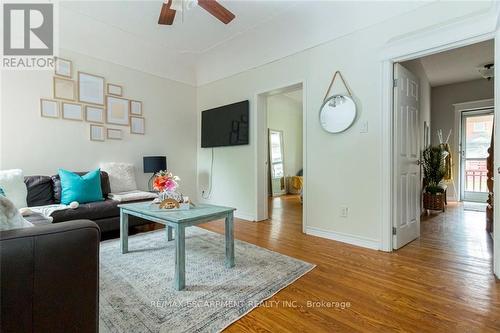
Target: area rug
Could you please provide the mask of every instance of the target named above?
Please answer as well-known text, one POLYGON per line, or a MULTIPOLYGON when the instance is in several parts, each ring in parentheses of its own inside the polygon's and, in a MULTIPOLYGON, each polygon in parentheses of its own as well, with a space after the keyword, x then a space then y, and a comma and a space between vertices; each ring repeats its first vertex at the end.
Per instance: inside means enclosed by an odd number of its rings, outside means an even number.
POLYGON ((486 211, 487 204, 485 203, 468 202, 464 202, 463 204, 463 208, 465 211, 469 211, 484 212, 486 211))
POLYGON ((186 290, 176 291, 173 287, 175 242, 166 240, 166 231, 162 230, 140 234, 129 237, 129 253, 121 255, 119 239, 102 242, 100 254, 100 332, 162 332, 218 332, 243 316, 264 301, 314 268, 312 264, 277 253, 242 241, 235 240, 235 268, 227 269, 224 265, 224 236, 219 234, 195 227, 186 228, 186 290))

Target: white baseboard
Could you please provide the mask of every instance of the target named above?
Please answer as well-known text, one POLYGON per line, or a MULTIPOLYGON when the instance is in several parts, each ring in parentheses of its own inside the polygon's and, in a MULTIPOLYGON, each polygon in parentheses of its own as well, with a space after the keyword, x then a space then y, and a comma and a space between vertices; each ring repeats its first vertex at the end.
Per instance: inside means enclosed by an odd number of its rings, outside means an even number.
POLYGON ((345 233, 329 231, 314 227, 306 227, 306 234, 310 235, 329 239, 349 244, 371 249, 378 250, 380 249, 380 241, 378 240, 368 238, 345 233))
MULTIPOLYGON (((234 212, 234 217, 237 218, 244 220, 251 221, 253 222, 256 221, 256 216, 253 214, 237 210, 235 211, 234 212)), ((226 203, 214 202, 212 200, 208 199, 204 199, 201 197, 199 197, 198 200, 199 203, 216 205, 227 206, 227 204, 226 203)))
POLYGON ((237 218, 249 221, 255 222, 256 220, 255 216, 254 215, 243 212, 239 212, 237 209, 234 213, 234 216, 237 218))

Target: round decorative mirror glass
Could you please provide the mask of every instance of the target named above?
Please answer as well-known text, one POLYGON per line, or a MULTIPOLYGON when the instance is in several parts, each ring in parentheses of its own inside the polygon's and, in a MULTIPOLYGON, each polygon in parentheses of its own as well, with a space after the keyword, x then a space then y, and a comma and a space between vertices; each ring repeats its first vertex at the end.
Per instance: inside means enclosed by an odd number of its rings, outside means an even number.
POLYGON ((323 104, 320 111, 320 123, 323 129, 331 133, 339 133, 348 129, 353 123, 356 117, 356 105, 354 101, 350 96, 344 95, 335 95, 328 98, 323 104))

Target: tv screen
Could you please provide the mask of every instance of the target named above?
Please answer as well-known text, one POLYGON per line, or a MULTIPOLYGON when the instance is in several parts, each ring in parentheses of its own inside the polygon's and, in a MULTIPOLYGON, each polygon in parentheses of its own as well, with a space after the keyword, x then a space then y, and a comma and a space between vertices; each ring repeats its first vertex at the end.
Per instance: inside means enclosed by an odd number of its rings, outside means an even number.
POLYGON ((201 131, 201 147, 205 148, 226 146, 243 145, 249 144, 249 100, 244 101, 224 106, 208 110, 202 112, 201 131))

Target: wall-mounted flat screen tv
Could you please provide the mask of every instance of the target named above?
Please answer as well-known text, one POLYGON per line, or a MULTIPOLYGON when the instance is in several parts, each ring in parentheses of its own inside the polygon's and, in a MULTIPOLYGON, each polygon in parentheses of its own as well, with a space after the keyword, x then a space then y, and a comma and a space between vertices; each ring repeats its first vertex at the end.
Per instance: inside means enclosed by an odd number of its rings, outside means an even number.
POLYGON ((249 144, 249 100, 244 101, 208 110, 202 112, 201 127, 201 147, 205 148, 216 147, 242 145, 249 144))

